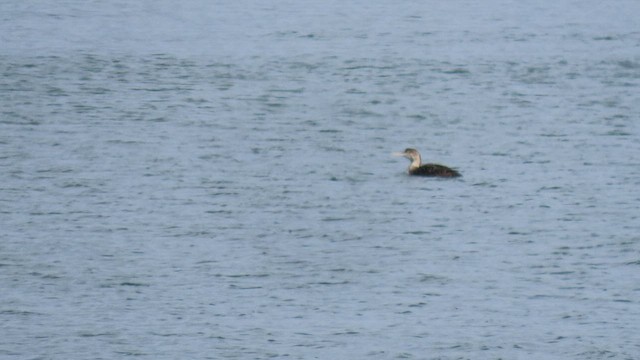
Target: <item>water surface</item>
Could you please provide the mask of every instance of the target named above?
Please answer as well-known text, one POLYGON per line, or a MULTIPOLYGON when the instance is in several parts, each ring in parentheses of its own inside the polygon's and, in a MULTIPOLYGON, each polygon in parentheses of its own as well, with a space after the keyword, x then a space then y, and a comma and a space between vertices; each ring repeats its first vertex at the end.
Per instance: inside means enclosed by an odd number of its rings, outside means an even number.
POLYGON ((229 4, 192 0, 180 2, 24 2, 0 5, 0 73, 0 321, 3 325, 0 355, 9 359, 71 359, 140 357, 154 359, 262 359, 267 358, 320 359, 630 359, 639 358, 640 180, 640 37, 635 0, 610 3, 558 1, 527 4, 507 1, 430 3, 416 2, 236 2, 229 4), (420 149, 424 159, 458 168, 464 175, 459 181, 407 177, 407 161, 389 155, 408 147, 420 149))

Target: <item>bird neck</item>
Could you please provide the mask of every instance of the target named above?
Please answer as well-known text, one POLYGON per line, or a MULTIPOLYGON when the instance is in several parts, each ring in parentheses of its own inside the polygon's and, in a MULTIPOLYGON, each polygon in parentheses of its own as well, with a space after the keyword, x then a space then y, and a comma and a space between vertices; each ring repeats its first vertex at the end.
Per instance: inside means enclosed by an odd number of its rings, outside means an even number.
POLYGON ((416 154, 416 155, 412 157, 412 161, 409 167, 409 171, 415 170, 421 166, 421 158, 419 154, 416 154))

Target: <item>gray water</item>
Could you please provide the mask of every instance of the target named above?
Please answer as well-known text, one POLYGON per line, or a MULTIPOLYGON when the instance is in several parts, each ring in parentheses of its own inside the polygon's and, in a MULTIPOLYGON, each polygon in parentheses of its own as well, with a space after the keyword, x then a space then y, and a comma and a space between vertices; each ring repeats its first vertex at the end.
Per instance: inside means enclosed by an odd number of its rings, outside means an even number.
POLYGON ((640 359, 640 20, 639 1, 441 1, 71 1, 4 1, 0 6, 0 351, 1 359, 609 359, 640 359), (460 181, 407 177, 407 160, 389 155, 408 147, 419 148, 425 161, 444 163, 464 173, 460 181))

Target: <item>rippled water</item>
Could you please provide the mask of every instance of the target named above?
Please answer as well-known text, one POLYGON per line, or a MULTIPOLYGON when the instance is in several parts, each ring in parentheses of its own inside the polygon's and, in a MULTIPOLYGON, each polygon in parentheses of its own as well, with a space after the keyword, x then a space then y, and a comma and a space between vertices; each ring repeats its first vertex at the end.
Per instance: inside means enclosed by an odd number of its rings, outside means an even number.
POLYGON ((640 129, 640 39, 638 2, 546 1, 530 5, 512 1, 390 2, 210 2, 190 0, 181 2, 18 2, 0 5, 0 281, 0 357, 10 359, 104 359, 132 357, 155 359, 311 359, 640 359, 640 129), (463 174, 461 181, 407 177, 407 161, 389 155, 408 146, 420 149, 425 160, 457 167, 463 174))

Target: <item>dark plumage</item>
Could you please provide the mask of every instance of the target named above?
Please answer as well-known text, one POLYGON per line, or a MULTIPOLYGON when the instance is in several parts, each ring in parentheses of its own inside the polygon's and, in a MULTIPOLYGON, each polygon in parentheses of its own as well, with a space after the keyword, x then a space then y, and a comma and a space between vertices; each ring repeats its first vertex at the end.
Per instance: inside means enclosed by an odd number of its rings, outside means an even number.
POLYGON ((438 164, 421 164, 421 157, 418 151, 408 147, 403 153, 395 153, 395 155, 405 157, 411 160, 411 163, 408 169, 409 175, 436 177, 458 177, 462 175, 459 172, 446 166, 438 164))

